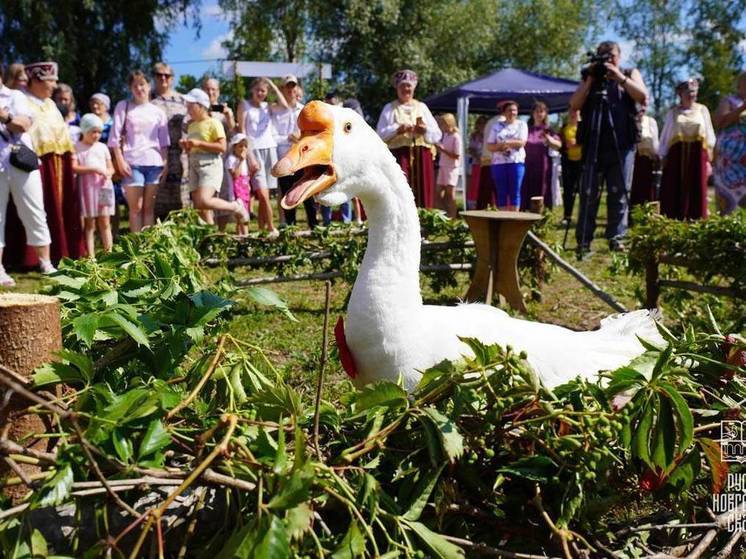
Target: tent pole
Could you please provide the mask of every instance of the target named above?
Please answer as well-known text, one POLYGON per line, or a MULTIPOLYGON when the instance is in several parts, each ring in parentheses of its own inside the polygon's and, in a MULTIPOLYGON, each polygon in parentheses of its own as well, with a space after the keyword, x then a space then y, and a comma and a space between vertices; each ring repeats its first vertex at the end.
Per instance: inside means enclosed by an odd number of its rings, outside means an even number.
POLYGON ((466 211, 467 208, 467 190, 468 186, 467 177, 467 152, 469 140, 468 127, 468 120, 469 100, 468 96, 458 97, 457 104, 457 120, 459 128, 461 132, 462 148, 461 168, 460 181, 462 190, 463 206, 466 211))

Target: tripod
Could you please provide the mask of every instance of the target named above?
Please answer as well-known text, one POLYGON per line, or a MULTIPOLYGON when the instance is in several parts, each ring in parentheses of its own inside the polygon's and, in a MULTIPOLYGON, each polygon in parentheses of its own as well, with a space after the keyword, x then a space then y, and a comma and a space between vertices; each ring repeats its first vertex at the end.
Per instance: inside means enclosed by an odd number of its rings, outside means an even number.
MULTIPOLYGON (((583 147, 583 168, 581 176, 580 193, 581 206, 579 218, 580 233, 578 248, 578 259, 581 259, 588 243, 587 238, 587 220, 590 203, 597 207, 601 194, 600 184, 597 185, 596 198, 591 202, 591 196, 595 179, 599 178, 597 168, 602 122, 607 121, 611 133, 621 179, 622 189, 627 208, 629 208, 629 196, 624 179, 623 161, 621 155, 616 130, 608 100, 608 82, 605 78, 601 83, 592 90, 589 96, 593 103, 590 120, 590 131, 587 142, 583 147)), ((563 240, 563 249, 565 249, 571 221, 567 220, 563 240)), ((572 199, 574 204, 575 193, 573 192, 572 199)))

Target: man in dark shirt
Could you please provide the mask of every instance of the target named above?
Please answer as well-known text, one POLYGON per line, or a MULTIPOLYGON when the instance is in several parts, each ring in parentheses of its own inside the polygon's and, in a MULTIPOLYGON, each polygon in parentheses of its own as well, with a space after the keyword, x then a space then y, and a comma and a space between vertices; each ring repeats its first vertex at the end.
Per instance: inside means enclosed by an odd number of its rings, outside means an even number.
MULTIPOLYGON (((592 173, 591 180, 580 186, 580 207, 576 235, 579 253, 589 250, 593 237, 600 198, 599 191, 601 181, 605 180, 607 187, 607 221, 606 236, 611 250, 623 250, 622 239, 626 232, 628 220, 628 194, 634 160, 634 148, 637 140, 635 116, 637 111, 635 105, 647 100, 647 91, 639 71, 635 69, 624 71, 620 68, 621 55, 619 45, 611 41, 604 41, 597 48, 597 54, 609 54, 609 60, 603 63, 606 68, 606 90, 609 110, 616 134, 616 146, 607 114, 603 115, 600 131, 595 169, 584 169, 592 173)), ((580 110, 584 121, 585 135, 579 134, 578 143, 588 142, 591 115, 597 98, 592 92, 603 85, 589 71, 570 99, 570 110, 580 110)), ((583 154, 584 165, 590 165, 591 150, 584 145, 583 154)))

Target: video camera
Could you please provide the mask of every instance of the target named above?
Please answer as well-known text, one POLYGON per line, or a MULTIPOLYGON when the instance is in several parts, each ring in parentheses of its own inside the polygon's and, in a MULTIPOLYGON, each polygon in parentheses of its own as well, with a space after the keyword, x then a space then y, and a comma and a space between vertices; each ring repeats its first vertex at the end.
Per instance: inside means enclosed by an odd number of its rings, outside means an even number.
POLYGON ((613 53, 610 51, 599 53, 591 51, 586 52, 587 64, 581 70, 581 76, 584 80, 589 75, 597 81, 602 81, 606 79, 607 69, 604 64, 608 62, 613 58, 613 53))

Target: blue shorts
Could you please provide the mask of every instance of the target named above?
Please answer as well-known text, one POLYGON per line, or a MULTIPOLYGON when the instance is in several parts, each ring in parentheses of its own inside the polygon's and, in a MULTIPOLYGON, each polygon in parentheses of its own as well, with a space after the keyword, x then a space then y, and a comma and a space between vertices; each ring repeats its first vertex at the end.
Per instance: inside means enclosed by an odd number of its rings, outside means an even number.
POLYGON ((158 180, 159 176, 163 170, 163 166, 144 166, 130 165, 132 173, 130 177, 124 177, 121 182, 122 186, 137 187, 142 187, 145 185, 149 185, 158 184, 158 180))

